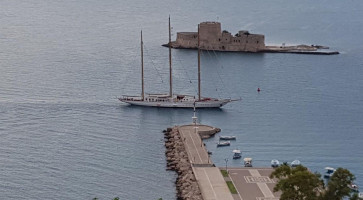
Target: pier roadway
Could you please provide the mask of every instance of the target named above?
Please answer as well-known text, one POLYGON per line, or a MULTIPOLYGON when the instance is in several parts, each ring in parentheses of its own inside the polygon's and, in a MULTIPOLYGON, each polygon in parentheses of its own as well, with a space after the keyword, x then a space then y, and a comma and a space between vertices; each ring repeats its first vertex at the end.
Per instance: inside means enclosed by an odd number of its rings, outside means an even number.
POLYGON ((191 163, 192 164, 196 166, 199 165, 208 165, 212 166, 213 163, 210 160, 209 156, 201 138, 198 133, 198 131, 212 131, 213 127, 197 124, 196 126, 192 125, 187 125, 179 127, 179 131, 184 142, 185 147, 188 154, 189 159, 191 163))
MULTIPOLYGON (((273 193, 273 189, 276 183, 275 180, 269 178, 269 176, 272 172, 273 168, 228 168, 229 177, 233 183, 238 192, 238 197, 234 199, 247 200, 279 200, 280 193, 273 193)), ((220 169, 225 169, 224 167, 220 169)))
POLYGON ((180 126, 178 129, 185 146, 192 168, 193 172, 195 176, 202 194, 204 200, 234 200, 222 175, 220 172, 219 168, 215 167, 210 160, 206 149, 205 148, 202 140, 197 131, 213 131, 213 127, 197 124, 197 126, 191 125, 180 126))

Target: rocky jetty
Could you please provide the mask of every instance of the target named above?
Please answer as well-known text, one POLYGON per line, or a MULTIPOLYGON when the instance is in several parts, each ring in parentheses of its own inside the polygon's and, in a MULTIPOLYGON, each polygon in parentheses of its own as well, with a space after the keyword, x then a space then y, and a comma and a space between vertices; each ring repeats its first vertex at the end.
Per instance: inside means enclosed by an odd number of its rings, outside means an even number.
POLYGON ((175 183, 177 191, 177 200, 203 200, 202 195, 195 177, 193 173, 192 167, 191 165, 181 137, 177 127, 173 127, 163 131, 164 133, 166 152, 165 151, 167 162, 167 170, 171 170, 175 171, 178 175, 175 183))

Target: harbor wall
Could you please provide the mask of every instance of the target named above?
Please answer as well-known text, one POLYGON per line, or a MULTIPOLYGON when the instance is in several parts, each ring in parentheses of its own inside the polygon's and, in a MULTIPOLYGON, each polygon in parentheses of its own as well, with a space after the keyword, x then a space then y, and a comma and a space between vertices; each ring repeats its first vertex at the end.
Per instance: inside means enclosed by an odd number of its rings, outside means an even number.
POLYGON ((176 172, 178 176, 175 182, 177 193, 177 200, 203 200, 202 195, 196 179, 191 166, 189 159, 179 132, 177 127, 165 129, 164 133, 166 152, 165 151, 167 162, 167 170, 171 170, 176 172))
MULTIPOLYGON (((176 172, 178 176, 175 182, 177 193, 177 200, 202 200, 203 198, 197 179, 193 170, 194 167, 213 167, 214 165, 209 163, 199 164, 191 163, 185 146, 185 142, 182 137, 178 129, 180 127, 176 126, 175 127, 164 130, 164 135, 166 151, 165 152, 167 163, 166 170, 171 170, 176 172)), ((199 135, 202 139, 210 137, 221 131, 221 129, 209 126, 202 125, 209 128, 208 130, 204 130, 198 131, 199 135)), ((196 125, 185 125, 194 127, 196 125)))

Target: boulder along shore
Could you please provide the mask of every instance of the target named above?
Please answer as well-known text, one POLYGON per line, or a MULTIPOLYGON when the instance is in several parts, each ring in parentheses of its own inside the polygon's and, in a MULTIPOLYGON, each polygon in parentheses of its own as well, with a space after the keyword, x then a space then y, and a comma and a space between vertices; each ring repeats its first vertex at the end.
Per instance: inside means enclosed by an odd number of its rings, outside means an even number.
MULTIPOLYGON (((185 148, 183 140, 178 130, 178 126, 174 126, 176 127, 164 129, 164 134, 166 151, 165 152, 167 163, 166 169, 169 170, 175 171, 178 175, 175 182, 177 193, 177 200, 202 200, 203 198, 197 181, 193 172, 192 166, 185 148)), ((220 132, 220 128, 215 128, 215 130, 211 132, 205 133, 198 133, 204 137, 201 138, 208 138, 212 136, 218 132, 220 132)))

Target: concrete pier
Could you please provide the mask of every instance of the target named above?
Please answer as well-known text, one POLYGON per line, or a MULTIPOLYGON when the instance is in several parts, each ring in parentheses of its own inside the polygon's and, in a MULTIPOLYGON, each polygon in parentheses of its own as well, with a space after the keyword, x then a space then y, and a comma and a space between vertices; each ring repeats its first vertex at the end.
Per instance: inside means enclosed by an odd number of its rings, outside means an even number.
POLYGON ((273 188, 276 184, 275 180, 268 178, 272 172, 274 168, 247 168, 243 167, 237 168, 228 168, 228 177, 223 177, 220 170, 225 168, 217 168, 210 159, 207 150, 204 145, 202 138, 209 138, 221 130, 214 127, 199 124, 193 125, 176 126, 165 131, 167 164, 167 169, 176 171, 178 175, 176 182, 177 192, 177 198, 182 200, 186 199, 195 200, 272 200, 279 200, 280 193, 274 193, 273 188), (238 193, 232 195, 225 181, 232 181, 238 193))
POLYGON ((178 128, 182 138, 192 165, 192 169, 197 181, 202 194, 204 200, 234 200, 223 177, 220 172, 219 168, 215 167, 210 159, 201 137, 200 134, 202 134, 204 138, 213 135, 218 131, 219 132, 220 130, 210 126, 202 125, 190 125, 182 126, 178 128))
MULTIPOLYGON (((211 167, 214 165, 213 164, 210 160, 208 153, 201 138, 199 134, 201 132, 210 132, 210 134, 215 134, 216 132, 213 127, 202 125, 196 125, 198 126, 190 125, 186 125, 184 126, 180 126, 178 129, 180 133, 182 138, 189 157, 190 161, 193 166, 200 166, 211 167)), ((207 137, 207 134, 204 135, 207 137)))
POLYGON ((178 199, 193 199, 216 200, 234 200, 223 177, 220 172, 219 168, 215 167, 210 159, 200 135, 201 135, 205 138, 209 137, 220 131, 220 129, 209 126, 197 124, 198 125, 188 125, 176 127, 169 131, 174 133, 172 137, 166 133, 167 141, 165 145, 167 149, 166 153, 168 162, 169 169, 177 171, 178 175, 177 183, 178 199), (172 153, 172 149, 178 148, 178 152, 172 153), (188 187, 195 183, 199 186, 188 187), (180 148, 180 140, 184 146, 180 148), (185 162, 190 162, 188 167, 185 162), (183 156, 186 151, 187 157, 183 156), (178 157, 174 155, 178 153, 178 157), (174 163, 171 166, 169 163, 174 163))

